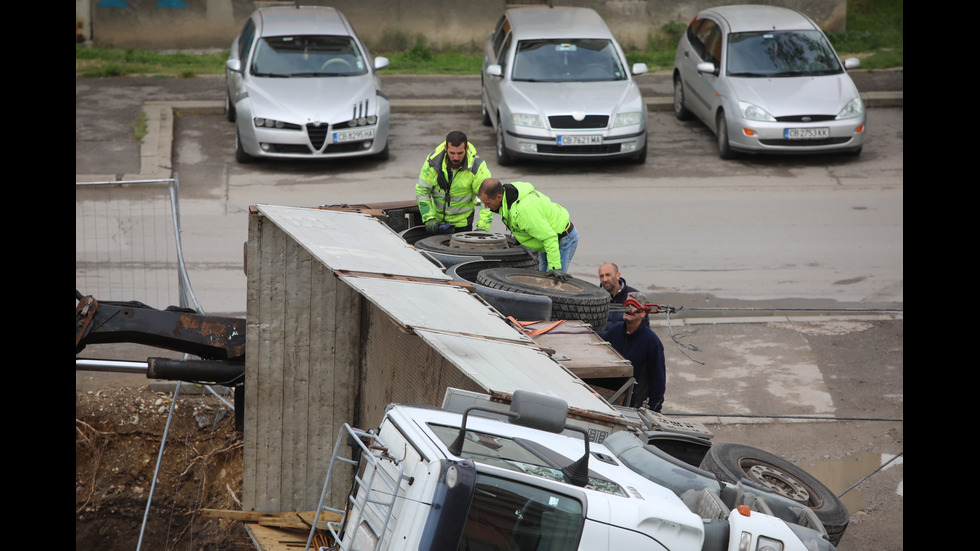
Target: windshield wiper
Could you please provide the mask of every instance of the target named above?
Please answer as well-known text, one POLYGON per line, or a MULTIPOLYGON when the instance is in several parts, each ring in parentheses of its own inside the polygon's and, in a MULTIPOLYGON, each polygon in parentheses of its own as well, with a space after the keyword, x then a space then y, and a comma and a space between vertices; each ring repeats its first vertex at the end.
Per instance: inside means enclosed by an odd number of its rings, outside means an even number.
POLYGON ((253 76, 261 77, 276 78, 288 78, 292 75, 287 74, 273 73, 265 73, 253 72, 253 76))

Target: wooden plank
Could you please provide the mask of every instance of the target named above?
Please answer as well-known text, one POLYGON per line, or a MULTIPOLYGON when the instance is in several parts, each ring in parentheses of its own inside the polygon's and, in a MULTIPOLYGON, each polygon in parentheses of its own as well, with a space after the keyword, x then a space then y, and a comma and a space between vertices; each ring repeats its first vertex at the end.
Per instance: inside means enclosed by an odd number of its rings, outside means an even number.
MULTIPOLYGON (((552 357, 582 379, 599 378, 619 378, 632 376, 633 370, 632 365, 607 343, 588 327, 579 327, 574 322, 568 321, 540 334, 530 334, 531 338, 540 346, 554 351, 552 357)), ((524 325, 527 331, 544 330, 554 322, 543 321, 524 325)))

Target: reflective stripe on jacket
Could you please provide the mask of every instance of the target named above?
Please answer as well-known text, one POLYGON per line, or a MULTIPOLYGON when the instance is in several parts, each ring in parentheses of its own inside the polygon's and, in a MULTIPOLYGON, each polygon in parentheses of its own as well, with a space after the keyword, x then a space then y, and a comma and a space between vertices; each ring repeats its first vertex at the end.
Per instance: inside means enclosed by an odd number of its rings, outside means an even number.
MULTIPOLYGON (((468 144, 467 153, 463 166, 450 176, 446 164, 446 143, 442 142, 423 164, 416 187, 416 197, 423 223, 434 218, 442 222, 448 222, 458 227, 465 226, 473 213, 478 199, 478 191, 482 181, 492 176, 487 165, 477 154, 475 146, 468 144)), ((476 229, 490 231, 492 212, 488 209, 481 209, 476 229)))
POLYGON ((564 207, 551 201, 547 196, 535 190, 532 184, 525 182, 515 182, 504 185, 504 198, 498 210, 504 223, 518 241, 523 245, 538 252, 546 252, 550 269, 561 269, 561 260, 558 235, 566 231, 570 223, 570 215, 564 207))

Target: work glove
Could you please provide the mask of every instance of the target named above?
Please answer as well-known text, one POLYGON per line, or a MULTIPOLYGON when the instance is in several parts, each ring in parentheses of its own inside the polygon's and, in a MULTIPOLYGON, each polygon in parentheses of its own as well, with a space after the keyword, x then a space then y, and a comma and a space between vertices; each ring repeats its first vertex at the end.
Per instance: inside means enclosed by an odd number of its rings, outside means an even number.
POLYGON ((563 282, 568 281, 569 277, 567 273, 559 269, 548 270, 547 275, 553 278, 557 282, 563 282))
POLYGON ((428 233, 434 234, 438 232, 439 225, 439 221, 434 218, 425 222, 425 226, 428 233))

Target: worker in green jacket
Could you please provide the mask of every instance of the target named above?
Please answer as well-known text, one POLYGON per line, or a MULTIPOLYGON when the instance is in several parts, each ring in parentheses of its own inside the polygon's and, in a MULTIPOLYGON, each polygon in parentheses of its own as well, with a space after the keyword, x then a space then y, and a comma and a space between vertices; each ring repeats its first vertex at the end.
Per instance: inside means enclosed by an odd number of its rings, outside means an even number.
MULTIPOLYGON (((478 155, 474 146, 469 144, 465 133, 455 130, 448 133, 445 141, 439 145, 423 164, 416 187, 416 197, 422 221, 429 233, 449 233, 472 230, 479 186, 483 181, 491 176, 488 166, 478 155)), ((493 213, 482 208, 477 225, 477 230, 490 231, 493 213)))
POLYGON ((570 263, 578 244, 578 233, 571 222, 568 210, 556 203, 540 192, 535 190, 532 184, 525 182, 515 182, 508 184, 503 184, 497 179, 490 178, 483 181, 479 190, 479 196, 485 207, 500 215, 504 224, 521 244, 539 253, 539 269, 546 272, 557 280, 563 281, 567 280, 570 263))

